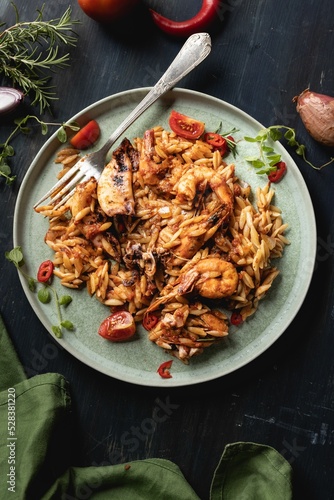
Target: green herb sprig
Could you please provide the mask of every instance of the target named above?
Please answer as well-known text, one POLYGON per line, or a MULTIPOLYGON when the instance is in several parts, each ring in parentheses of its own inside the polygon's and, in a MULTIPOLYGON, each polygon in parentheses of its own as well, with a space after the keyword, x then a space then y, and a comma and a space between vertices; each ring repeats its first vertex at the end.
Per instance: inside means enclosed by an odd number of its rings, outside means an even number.
POLYGON ((44 21, 43 16, 43 7, 37 11, 38 15, 34 21, 28 22, 20 22, 17 7, 12 3, 16 13, 16 24, 0 32, 0 72, 14 84, 20 87, 23 92, 32 96, 32 105, 38 104, 41 112, 50 106, 52 100, 57 99, 53 87, 49 85, 50 76, 46 71, 53 71, 57 68, 63 68, 68 65, 70 57, 69 52, 59 56, 59 49, 61 45, 72 46, 76 45, 77 38, 73 30, 75 24, 79 22, 71 19, 71 10, 69 6, 60 18, 44 21))
POLYGON ((74 326, 72 322, 68 320, 63 320, 62 315, 61 306, 65 307, 72 301, 72 297, 69 295, 64 295, 59 298, 57 291, 49 284, 39 283, 38 280, 28 275, 22 268, 24 264, 24 260, 22 248, 18 246, 9 251, 5 252, 5 257, 14 264, 17 269, 25 278, 27 280, 30 291, 36 292, 37 286, 41 286, 37 293, 38 300, 45 305, 50 302, 53 295, 56 306, 58 320, 58 324, 52 326, 52 330, 57 338, 62 338, 64 329, 71 331, 74 330, 74 326))
POLYGON ((230 138, 231 136, 237 132, 238 132, 238 129, 234 128, 228 131, 222 131, 222 122, 220 122, 220 124, 216 132, 217 133, 224 137, 227 143, 229 149, 232 153, 234 157, 236 156, 237 152, 237 145, 235 141, 230 138))
POLYGON ((272 142, 280 141, 284 138, 289 146, 295 149, 296 154, 302 157, 304 161, 314 169, 319 170, 333 162, 334 158, 332 158, 326 163, 320 166, 316 166, 306 158, 306 146, 297 141, 296 137, 296 133, 294 129, 290 127, 282 125, 274 125, 267 128, 261 129, 255 138, 246 136, 244 138, 247 142, 258 143, 259 147, 259 155, 255 156, 249 156, 245 158, 256 170, 257 174, 267 174, 267 175, 276 170, 275 166, 281 159, 281 155, 275 151, 272 142))
POLYGON ((57 133, 57 138, 62 143, 66 143, 68 138, 67 129, 75 131, 79 130, 80 126, 76 122, 60 123, 51 123, 45 122, 33 115, 28 115, 23 118, 19 118, 14 120, 15 127, 8 136, 4 143, 0 144, 0 175, 6 179, 6 184, 10 185, 16 180, 16 176, 12 174, 11 168, 8 161, 15 153, 14 147, 10 143, 18 131, 24 134, 29 134, 32 128, 27 125, 29 121, 36 121, 41 128, 42 135, 47 135, 50 126, 55 126, 60 127, 57 133))

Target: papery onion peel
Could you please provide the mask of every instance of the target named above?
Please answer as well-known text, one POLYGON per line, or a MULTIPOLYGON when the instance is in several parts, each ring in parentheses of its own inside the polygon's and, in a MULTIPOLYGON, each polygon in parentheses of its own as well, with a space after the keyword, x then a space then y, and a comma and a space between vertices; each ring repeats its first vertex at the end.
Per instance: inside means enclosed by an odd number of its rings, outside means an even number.
POLYGON ((306 88, 301 94, 293 98, 293 102, 295 102, 297 111, 299 114, 306 129, 313 139, 322 144, 329 147, 334 147, 334 97, 322 94, 316 93, 306 88))

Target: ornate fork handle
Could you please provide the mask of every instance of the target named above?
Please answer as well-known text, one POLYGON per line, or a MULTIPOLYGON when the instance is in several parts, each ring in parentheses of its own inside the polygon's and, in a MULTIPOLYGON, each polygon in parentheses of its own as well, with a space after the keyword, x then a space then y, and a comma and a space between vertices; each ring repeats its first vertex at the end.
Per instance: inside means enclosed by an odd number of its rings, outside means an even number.
POLYGON ((166 71, 156 84, 136 107, 111 135, 104 145, 99 149, 83 157, 34 205, 34 210, 42 202, 51 196, 54 202, 60 200, 56 206, 59 207, 65 203, 73 194, 76 184, 80 182, 88 176, 95 176, 98 180, 104 167, 104 163, 108 152, 116 141, 141 114, 156 101, 159 97, 170 89, 180 80, 202 62, 211 51, 211 39, 208 33, 197 33, 188 38, 175 58, 166 71))
POLYGON ((182 47, 180 51, 166 71, 159 80, 139 104, 111 135, 105 144, 101 149, 106 154, 113 144, 138 117, 147 109, 163 94, 175 86, 175 84, 190 72, 197 66, 207 57, 211 50, 211 39, 209 33, 196 33, 189 37, 182 47))

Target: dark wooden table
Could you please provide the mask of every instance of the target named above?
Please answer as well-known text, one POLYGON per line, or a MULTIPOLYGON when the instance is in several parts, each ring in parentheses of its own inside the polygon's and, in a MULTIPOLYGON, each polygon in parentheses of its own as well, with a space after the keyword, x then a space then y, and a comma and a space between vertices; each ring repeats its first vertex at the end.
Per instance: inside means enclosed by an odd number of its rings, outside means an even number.
MULTIPOLYGON (((16 154, 11 163, 17 181, 10 187, 0 180, 1 221, 0 226, 0 279, 1 314, 28 375, 52 371, 62 373, 70 381, 76 425, 73 429, 73 464, 85 466, 153 457, 166 458, 176 462, 201 499, 208 499, 211 478, 225 445, 235 441, 253 441, 271 445, 284 455, 294 469, 294 498, 322 500, 333 498, 334 386, 333 260, 334 244, 333 211, 334 165, 319 172, 306 165, 293 151, 289 150, 300 169, 310 192, 317 220, 317 256, 312 282, 303 305, 290 326, 275 344, 249 365, 225 377, 199 385, 168 390, 132 385, 106 376, 80 362, 58 346, 36 317, 23 292, 15 268, 5 259, 4 252, 12 247, 12 232, 14 208, 20 184, 31 162, 46 140, 35 128, 29 136, 17 136, 14 143, 16 154), (160 404, 167 405, 166 417, 153 428, 145 425, 160 404)), ((183 80, 179 86, 218 97, 244 110, 266 126, 281 123, 295 128, 315 164, 322 164, 332 154, 314 142, 304 130, 291 99, 308 86, 319 93, 334 94, 333 54, 334 50, 334 9, 332 1, 288 0, 259 2, 255 0, 228 0, 223 3, 218 24, 212 32, 213 51, 201 67, 183 80)), ((62 122, 101 98, 128 89, 153 85, 182 43, 160 31, 153 25, 144 7, 131 19, 111 29, 102 26, 85 16, 74 0, 46 2, 44 13, 46 19, 59 17, 70 3, 74 17, 82 22, 76 29, 79 37, 77 48, 71 49, 71 66, 55 73, 52 80, 60 99, 53 104, 53 117, 46 113, 43 119, 62 122)), ((149 2, 164 13, 179 19, 190 17, 200 8, 201 0, 171 0, 165 5, 158 1, 149 2)), ((40 3, 36 0, 15 0, 22 20, 32 20, 40 3)), ((0 19, 10 25, 16 20, 10 2, 1 2, 0 19)), ((11 123, 0 126, 1 141, 10 133, 11 123)))

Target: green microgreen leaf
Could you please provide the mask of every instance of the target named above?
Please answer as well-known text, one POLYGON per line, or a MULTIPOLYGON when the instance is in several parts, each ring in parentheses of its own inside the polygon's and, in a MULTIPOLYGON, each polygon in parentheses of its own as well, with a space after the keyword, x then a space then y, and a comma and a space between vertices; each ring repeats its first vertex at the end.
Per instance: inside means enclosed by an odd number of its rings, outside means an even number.
POLYGON ((244 136, 244 139, 245 141, 253 143, 258 142, 258 139, 254 137, 254 138, 248 136, 244 136))
POLYGON ((14 153, 14 148, 10 145, 4 145, 3 151, 5 156, 8 157, 9 155, 9 157, 13 156, 15 152, 14 153))
POLYGON ((61 322, 61 326, 65 328, 66 330, 73 331, 74 327, 73 323, 71 321, 65 320, 61 322))
POLYGON ((243 158, 247 161, 251 163, 258 160, 258 156, 246 156, 248 157, 243 158))
MULTIPOLYGON (((62 46, 76 46, 77 36, 74 32, 74 26, 80 22, 72 19, 72 7, 67 8, 61 17, 55 19, 45 20, 43 16, 44 5, 37 13, 37 17, 32 21, 20 22, 18 8, 12 3, 15 13, 16 21, 14 25, 0 31, 0 77, 11 86, 20 88, 24 94, 31 96, 31 106, 39 105, 40 114, 50 107, 53 100, 57 99, 54 87, 50 86, 49 82, 55 69, 61 69, 69 65, 70 53, 59 54, 62 46)), ((13 119, 13 128, 6 141, 0 145, 0 177, 4 178, 7 185, 12 185, 17 176, 11 174, 11 165, 4 159, 15 156, 14 148, 9 144, 17 133, 28 135, 33 131, 28 122, 35 120, 40 124, 42 135, 46 135, 50 125, 40 120, 35 116, 27 115, 26 117, 13 119)), ((66 132, 62 131, 62 142, 66 142, 66 132)), ((0 28, 4 27, 6 23, 0 23, 0 28)))
POLYGON ((264 162, 260 160, 256 160, 256 161, 251 162, 254 168, 258 169, 264 167, 265 165, 265 163, 264 162))
POLYGON ((22 118, 16 118, 14 122, 16 126, 9 135, 4 143, 0 145, 0 176, 6 177, 6 184, 12 184, 17 177, 11 175, 11 168, 6 159, 15 155, 15 150, 9 143, 17 133, 30 134, 32 129, 25 125, 29 122, 36 122, 41 128, 42 135, 47 135, 50 126, 55 126, 60 127, 57 133, 58 140, 63 143, 67 141, 67 135, 66 128, 70 128, 72 130, 76 130, 80 128, 76 122, 62 123, 48 123, 43 121, 35 115, 27 115, 22 118))
POLYGON ((38 280, 28 275, 22 268, 24 264, 24 258, 22 248, 18 246, 8 251, 5 252, 6 259, 13 263, 20 273, 24 276, 28 283, 29 288, 31 292, 35 292, 38 285, 40 287, 37 292, 37 299, 43 304, 49 304, 52 300, 52 294, 53 296, 58 318, 58 325, 53 325, 52 330, 58 339, 62 337, 62 329, 64 328, 69 331, 75 330, 72 322, 62 318, 61 310, 61 306, 67 307, 72 301, 72 297, 69 295, 64 295, 59 298, 56 290, 48 283, 39 283, 38 280))
POLYGON ((62 338, 62 330, 60 326, 58 325, 53 325, 52 328, 53 333, 54 333, 57 338, 62 338))
POLYGON ((42 124, 41 122, 41 131, 42 135, 46 135, 48 132, 48 126, 47 124, 43 122, 42 124))
POLYGON ((58 130, 57 135, 58 140, 62 143, 65 143, 67 140, 67 134, 64 128, 62 127, 58 130))
POLYGON ((5 252, 5 257, 11 262, 18 268, 24 264, 24 261, 22 249, 20 246, 18 246, 9 251, 5 252))
POLYGON ((296 148, 295 149, 296 154, 302 157, 304 161, 314 169, 319 170, 333 162, 334 158, 319 167, 312 164, 306 157, 306 147, 297 141, 295 130, 290 127, 282 125, 274 125, 264 129, 260 130, 255 137, 244 136, 244 140, 251 143, 258 143, 259 147, 259 156, 249 156, 244 159, 248 162, 256 169, 256 173, 260 175, 264 174, 268 174, 276 170, 275 164, 281 161, 281 155, 276 151, 272 144, 267 141, 276 142, 285 139, 290 147, 296 148))
POLYGON ((31 277, 28 277, 28 286, 30 290, 30 291, 35 292, 36 288, 36 283, 37 283, 35 279, 31 277))
POLYGON ((51 299, 51 295, 47 287, 44 287, 39 290, 37 294, 39 301, 44 304, 48 303, 51 299))
POLYGON ((269 137, 274 141, 276 141, 281 140, 282 136, 280 129, 275 127, 276 128, 269 127, 268 132, 269 130, 269 137))
POLYGON ((61 297, 60 296, 59 303, 62 306, 66 306, 70 303, 72 302, 72 297, 69 295, 65 295, 61 297))

